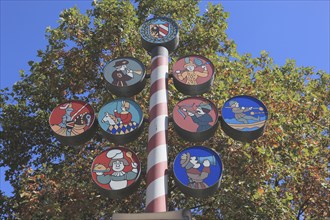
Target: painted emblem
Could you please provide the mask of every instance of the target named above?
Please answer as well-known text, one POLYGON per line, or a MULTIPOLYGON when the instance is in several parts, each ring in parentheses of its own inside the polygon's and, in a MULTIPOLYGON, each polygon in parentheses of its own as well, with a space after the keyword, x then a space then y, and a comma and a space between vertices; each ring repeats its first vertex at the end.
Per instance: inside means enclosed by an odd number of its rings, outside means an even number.
POLYGON ((212 193, 218 189, 220 185, 220 181, 222 176, 223 168, 222 162, 219 155, 214 151, 206 147, 200 146, 196 146, 187 148, 179 153, 175 159, 174 164, 174 174, 177 181, 182 191, 192 196, 199 197, 204 197, 210 195, 210 188, 212 193))
POLYGON ((50 116, 49 122, 52 130, 59 136, 66 137, 78 136, 84 133, 91 128, 94 123, 95 117, 94 111, 92 107, 88 103, 81 101, 70 101, 62 104, 56 107, 52 112, 50 116))
POLYGON ((142 123, 143 119, 143 114, 141 109, 139 105, 132 100, 123 98, 114 100, 107 104, 102 107, 99 112, 98 119, 99 125, 101 126, 102 130, 111 135, 124 135, 130 133, 139 128, 142 123))
POLYGON ((134 152, 126 148, 118 147, 114 148, 111 148, 104 151, 95 158, 92 165, 91 170, 93 180, 101 189, 105 190, 109 193, 110 197, 113 190, 113 196, 120 196, 123 194, 131 193, 130 188, 136 183, 140 176, 141 171, 141 167, 140 162, 138 158, 134 152))
POLYGON ((251 142, 259 137, 263 134, 265 127, 266 122, 268 118, 268 113, 266 108, 262 102, 255 98, 250 96, 236 96, 226 101, 222 108, 221 126, 223 130, 227 135, 236 140, 246 142, 251 142))
POLYGON ((233 98, 232 98, 225 102, 222 109, 222 116, 225 122, 231 127, 237 130, 242 131, 253 131, 258 129, 264 126, 266 121, 268 117, 268 113, 266 108, 261 101, 252 97, 248 96, 238 96, 233 98))
POLYGON ((174 109, 173 114, 173 118, 176 124, 181 128, 187 131, 192 132, 201 132, 206 131, 213 127, 217 123, 218 117, 218 113, 213 103, 206 99, 202 98, 198 98, 189 98, 185 99, 177 104, 174 109))
POLYGON ((144 79, 145 75, 145 70, 144 66, 141 62, 134 58, 126 57, 122 57, 124 58, 118 58, 113 60, 106 65, 104 69, 104 76, 107 81, 107 82, 116 87, 125 87, 133 85, 140 82, 144 79))
POLYGON ((168 35, 170 26, 168 22, 163 21, 159 19, 150 24, 149 29, 150 32, 149 33, 152 37, 157 38, 162 38, 167 36, 168 35))
POLYGON ((147 42, 156 44, 159 43, 164 43, 169 42, 173 40, 177 37, 178 33, 178 27, 176 23, 172 20, 170 18, 162 17, 156 17, 151 19, 144 22, 140 29, 140 33, 143 40, 147 42))
POLYGON ((174 64, 173 69, 173 76, 179 81, 187 85, 200 85, 205 83, 212 79, 214 71, 214 68, 212 63, 206 58, 201 56, 193 55, 194 56, 189 56, 181 58, 174 64))

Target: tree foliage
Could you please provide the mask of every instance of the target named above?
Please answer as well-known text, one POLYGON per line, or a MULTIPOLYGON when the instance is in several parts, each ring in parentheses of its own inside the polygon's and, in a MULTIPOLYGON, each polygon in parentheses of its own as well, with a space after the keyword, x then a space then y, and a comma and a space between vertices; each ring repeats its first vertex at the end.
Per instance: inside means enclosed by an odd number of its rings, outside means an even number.
MULTIPOLYGON (((104 147, 115 146, 98 134, 84 146, 74 147, 60 145, 51 132, 48 121, 51 110, 60 103, 74 98, 88 101, 97 111, 104 103, 116 98, 106 90, 102 70, 106 62, 119 56, 133 56, 143 61, 150 73, 150 57, 142 47, 139 32, 140 25, 150 16, 169 16, 178 22, 180 27, 180 46, 171 56, 172 62, 183 55, 198 54, 208 57, 216 67, 216 80, 211 92, 203 95, 221 107, 231 96, 244 94, 257 97, 265 103, 270 114, 265 134, 251 144, 237 142, 229 138, 219 129, 215 136, 201 144, 215 149, 221 154, 225 169, 220 191, 208 199, 194 199, 184 196, 175 186, 173 179, 170 175, 168 204, 170 210, 186 208, 191 208, 196 219, 290 219, 302 217, 320 219, 329 216, 329 184, 327 168, 329 155, 329 92, 330 76, 322 71, 316 71, 311 67, 297 67, 292 59, 282 66, 275 65, 265 51, 255 58, 248 54, 237 55, 235 43, 226 36, 228 14, 221 5, 209 5, 207 12, 200 12, 197 0, 137 0, 133 6, 130 1, 102 0, 93 2, 93 8, 82 14, 77 7, 64 10, 59 16, 58 27, 46 29, 47 49, 38 51, 38 61, 29 61, 30 73, 21 72, 22 78, 10 89, 1 90, 1 113, 0 166, 9 166, 6 176, 14 188, 14 194, 11 198, 1 194, 1 218, 32 219, 94 219, 107 218, 116 212, 144 212, 146 185, 144 179, 137 192, 122 200, 112 200, 101 195, 94 186, 89 171, 93 159, 104 147)), ((196 144, 181 140, 175 133, 170 123, 169 134, 169 162, 173 161, 176 154, 184 148, 196 144)), ((146 171, 147 128, 142 135, 128 146, 138 154, 142 162, 142 169, 146 171)), ((149 84, 141 93, 134 97, 147 116, 149 94, 149 84)), ((177 91, 170 79, 169 83, 170 109, 184 96, 177 91)))

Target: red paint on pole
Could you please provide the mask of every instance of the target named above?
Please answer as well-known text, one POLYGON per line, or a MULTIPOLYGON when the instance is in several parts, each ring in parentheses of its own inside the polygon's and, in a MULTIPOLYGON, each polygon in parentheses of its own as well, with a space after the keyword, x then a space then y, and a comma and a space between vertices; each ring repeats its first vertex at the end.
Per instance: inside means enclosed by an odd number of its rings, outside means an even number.
POLYGON ((168 50, 164 47, 156 47, 153 51, 151 70, 151 78, 150 103, 149 113, 150 117, 148 149, 147 147, 148 155, 147 184, 147 191, 146 212, 167 212, 167 187, 168 189, 167 171, 168 167, 167 162, 167 138, 168 120, 167 97, 167 86, 168 64, 168 50))

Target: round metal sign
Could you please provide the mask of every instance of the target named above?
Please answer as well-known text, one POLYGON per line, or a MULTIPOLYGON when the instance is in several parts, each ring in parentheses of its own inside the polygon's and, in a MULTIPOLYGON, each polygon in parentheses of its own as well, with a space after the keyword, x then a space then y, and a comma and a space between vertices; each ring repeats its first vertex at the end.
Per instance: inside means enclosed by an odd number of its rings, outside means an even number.
POLYGON ((73 100, 61 104, 56 107, 52 112, 49 119, 49 123, 52 130, 57 139, 64 144, 74 145, 78 145, 83 143, 90 139, 96 131, 95 114, 92 106, 85 102, 77 100, 73 100))
POLYGON ((223 165, 220 157, 218 153, 206 147, 202 146, 194 146, 185 149, 179 153, 176 157, 174 161, 174 173, 175 179, 181 191, 190 196, 204 198, 212 195, 219 189, 223 171, 223 165))
POLYGON ((210 60, 202 56, 194 55, 189 55, 191 56, 182 57, 174 64, 173 68, 174 84, 177 89, 181 92, 185 94, 192 95, 198 95, 209 91, 214 79, 214 67, 210 60))
POLYGON ((165 17, 155 17, 144 22, 140 28, 140 32, 142 40, 142 45, 146 50, 150 52, 154 47, 158 46, 162 46, 166 47, 169 51, 171 51, 175 50, 178 45, 179 41, 179 37, 178 26, 176 22, 169 18, 165 17))
POLYGON ((105 194, 112 198, 119 198, 131 194, 138 186, 141 171, 141 167, 140 162, 136 154, 132 151, 126 148, 120 147, 111 148, 104 151, 95 158, 92 165, 91 170, 92 179, 104 194, 105 194))
POLYGON ((132 100, 127 98, 119 98, 121 99, 116 99, 108 103, 101 108, 98 115, 98 119, 99 125, 104 136, 109 139, 109 140, 119 144, 123 144, 127 143, 136 139, 141 132, 143 127, 143 114, 142 110, 138 104, 132 100))
POLYGON ((265 124, 268 118, 268 112, 265 106, 262 102, 255 98, 250 96, 236 96, 226 101, 222 108, 222 112, 221 125, 225 133, 229 136, 236 140, 246 142, 250 142, 256 139, 262 135, 265 127, 265 124))
POLYGON ((107 82, 108 87, 112 93, 118 96, 130 97, 137 94, 142 91, 146 83, 145 78, 145 68, 143 64, 138 60, 134 58, 130 57, 121 57, 113 60, 108 63, 104 68, 103 73, 104 71, 104 76, 107 82))
POLYGON ((173 112, 174 127, 178 134, 184 138, 188 140, 195 141, 203 141, 208 139, 213 136, 217 128, 218 124, 218 112, 216 106, 210 101, 204 98, 198 97, 190 97, 192 98, 187 98, 181 101, 174 107, 173 112))

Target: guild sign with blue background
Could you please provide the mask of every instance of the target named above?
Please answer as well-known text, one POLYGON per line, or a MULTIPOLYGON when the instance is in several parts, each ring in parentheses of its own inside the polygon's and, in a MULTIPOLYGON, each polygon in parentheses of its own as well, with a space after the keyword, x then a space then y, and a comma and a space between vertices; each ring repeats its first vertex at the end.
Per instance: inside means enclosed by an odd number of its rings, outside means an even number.
POLYGON ((228 125, 236 130, 241 131, 254 131, 264 126, 266 122, 268 117, 268 113, 266 108, 264 104, 256 98, 248 96, 236 96, 226 101, 222 108, 222 115, 223 119, 228 125))
POLYGON ((194 190, 202 190, 201 193, 205 189, 216 186, 214 190, 217 190, 221 179, 223 170, 223 166, 222 162, 218 153, 206 147, 202 146, 194 146, 185 149, 179 153, 175 159, 174 164, 174 174, 177 181, 185 187, 188 187, 191 191, 190 195, 194 196, 194 190))
POLYGON ((143 113, 140 107, 137 103, 130 99, 125 98, 121 98, 112 101, 102 107, 99 112, 98 119, 99 124, 103 130, 112 135, 119 135, 128 134, 141 126, 143 119, 143 113))

